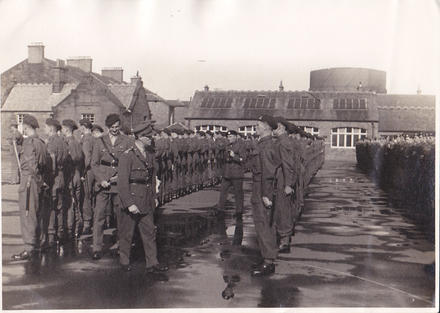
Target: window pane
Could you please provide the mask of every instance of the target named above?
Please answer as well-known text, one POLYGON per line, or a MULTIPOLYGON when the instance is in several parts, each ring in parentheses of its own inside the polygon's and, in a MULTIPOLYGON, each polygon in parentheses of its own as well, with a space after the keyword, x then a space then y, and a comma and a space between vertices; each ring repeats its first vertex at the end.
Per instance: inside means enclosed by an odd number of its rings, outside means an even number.
POLYGON ((334 99, 333 102, 333 109, 339 109, 339 103, 338 99, 334 99))
POLYGON ((345 145, 344 138, 345 140, 345 135, 339 135, 339 147, 344 147, 345 145))
POLYGON ((340 99, 339 102, 339 109, 345 109, 345 99, 340 99))
POLYGON ((337 146, 337 135, 332 135, 332 146, 335 147, 337 146))
POLYGON ((244 108, 249 108, 250 103, 250 99, 248 98, 246 98, 244 104, 244 108))
POLYGON ((287 108, 289 109, 293 109, 294 105, 294 99, 289 99, 287 108))
POLYGON ((346 145, 347 147, 351 147, 352 146, 351 141, 352 143, 352 135, 347 135, 346 138, 346 145))
POLYGON ((214 98, 210 97, 212 98, 209 98, 207 105, 207 107, 212 107, 214 102, 214 98))
POLYGON ((346 129, 347 133, 351 133, 352 132, 352 128, 350 127, 349 127, 346 129))
POLYGON ((226 108, 226 98, 222 98, 221 101, 220 107, 224 108, 225 106, 226 108))
POLYGON ((366 135, 360 135, 362 136, 359 138, 364 139, 366 138, 366 135))
POLYGON ((300 98, 296 98, 295 101, 295 109, 300 109, 301 105, 300 106, 301 102, 301 99, 300 98))
POLYGON ((307 107, 307 98, 302 98, 301 101, 301 109, 306 109, 307 107))
POLYGON ((361 129, 361 133, 366 133, 366 129, 361 129))
POLYGON ((263 107, 266 108, 269 106, 269 98, 264 98, 264 100, 263 107))
POLYGON ((202 103, 201 106, 202 107, 206 107, 206 106, 208 102, 208 98, 204 98, 202 103))
POLYGON ((320 99, 315 99, 315 104, 314 108, 316 109, 320 109, 320 99))
POLYGON ((258 108, 262 108, 264 98, 263 97, 259 97, 258 96, 257 101, 256 107, 258 108))
POLYGON ((359 109, 359 99, 353 99, 353 109, 359 109))
POLYGON ((250 108, 255 108, 256 106, 256 98, 253 98, 251 99, 250 108))
POLYGON ((269 107, 271 108, 275 108, 275 104, 276 100, 275 98, 271 98, 270 101, 269 107))
POLYGON ((366 109, 366 100, 364 99, 360 99, 360 109, 366 109))
POLYGON ((308 99, 308 104, 307 108, 309 109, 313 109, 314 107, 314 99, 310 99, 312 98, 308 99))
POLYGON ((318 132, 320 130, 318 128, 314 127, 313 130, 314 132, 318 132))
POLYGON ((226 105, 227 108, 231 108, 232 104, 232 98, 228 98, 226 105))
POLYGON ((332 132, 336 133, 337 132, 337 128, 332 128, 332 132))
POLYGON ((355 135, 353 136, 354 144, 355 145, 359 139, 359 135, 355 135))
POLYGON ((352 99, 347 99, 346 102, 346 108, 348 109, 352 109, 352 99))

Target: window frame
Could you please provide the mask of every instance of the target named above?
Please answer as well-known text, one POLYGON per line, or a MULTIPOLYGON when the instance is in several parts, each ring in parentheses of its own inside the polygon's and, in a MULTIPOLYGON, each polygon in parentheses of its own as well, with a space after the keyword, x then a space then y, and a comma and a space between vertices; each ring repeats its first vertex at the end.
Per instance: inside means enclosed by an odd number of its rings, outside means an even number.
POLYGON ((347 126, 345 127, 336 127, 331 129, 331 136, 330 134, 331 140, 330 147, 340 149, 355 149, 356 143, 359 140, 366 138, 368 133, 365 128, 347 126), (348 146, 348 140, 350 141, 348 146))

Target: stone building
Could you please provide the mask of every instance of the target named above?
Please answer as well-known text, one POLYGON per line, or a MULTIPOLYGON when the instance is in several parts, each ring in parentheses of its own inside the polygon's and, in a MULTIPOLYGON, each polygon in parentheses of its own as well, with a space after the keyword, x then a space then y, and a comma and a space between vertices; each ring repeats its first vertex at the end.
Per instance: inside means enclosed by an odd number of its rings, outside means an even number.
POLYGON ((210 130, 214 131, 232 129, 244 134, 251 134, 255 132, 256 120, 263 114, 280 115, 309 132, 326 138, 327 151, 344 151, 353 150, 357 140, 366 137, 376 137, 405 132, 435 132, 435 97, 430 95, 388 95, 386 89, 386 72, 361 68, 333 68, 322 70, 312 71, 310 77, 310 87, 308 91, 285 91, 282 81, 277 91, 211 91, 207 85, 203 91, 196 91, 190 103, 186 118, 188 127, 203 131, 210 130))
MULTIPOLYGON (((44 45, 40 43, 28 45, 28 58, 1 74, 1 91, 2 133, 7 134, 9 125, 14 122, 21 123, 23 115, 27 113, 35 115, 39 121, 40 125, 44 125, 45 118, 53 117, 61 121, 68 118, 77 121, 82 118, 87 118, 94 123, 104 126, 105 117, 111 113, 121 114, 123 124, 131 128, 142 120, 151 119, 151 113, 149 107, 149 101, 162 101, 164 100, 144 87, 141 77, 137 74, 133 77, 129 83, 123 81, 123 68, 104 68, 100 75, 92 71, 92 59, 88 57, 80 57, 70 58, 65 61, 57 59, 56 61, 45 58, 44 53, 44 45)), ((6 138, 2 135, 2 139, 6 138)))

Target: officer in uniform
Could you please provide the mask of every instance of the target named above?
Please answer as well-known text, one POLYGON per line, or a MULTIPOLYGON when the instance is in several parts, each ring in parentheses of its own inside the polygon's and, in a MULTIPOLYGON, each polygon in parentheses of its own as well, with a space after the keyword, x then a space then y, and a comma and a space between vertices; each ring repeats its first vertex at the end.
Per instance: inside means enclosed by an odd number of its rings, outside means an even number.
POLYGON ((273 117, 266 115, 262 115, 257 122, 257 133, 260 137, 256 145, 256 148, 252 155, 251 168, 253 175, 252 194, 251 198, 252 210, 257 238, 263 260, 255 264, 251 274, 253 276, 263 276, 273 274, 275 270, 274 260, 277 258, 278 252, 275 229, 271 223, 273 192, 273 184, 275 169, 281 161, 274 142, 272 138, 272 131, 277 128, 277 124, 273 117))
POLYGON ((294 204, 294 199, 295 187, 297 179, 297 172, 296 167, 299 160, 295 160, 295 152, 288 136, 287 131, 290 127, 289 123, 282 117, 275 117, 278 127, 273 131, 277 139, 276 144, 280 154, 281 162, 277 169, 275 174, 276 184, 276 202, 274 208, 274 217, 275 227, 280 238, 279 253, 290 253, 290 241, 297 215, 294 204))
POLYGON ((12 256, 12 260, 16 261, 21 260, 29 260, 35 253, 39 247, 40 239, 39 237, 41 218, 44 209, 43 202, 46 183, 44 179, 44 172, 50 169, 50 158, 45 145, 44 141, 37 136, 36 130, 39 126, 38 122, 34 116, 26 114, 23 117, 23 133, 25 137, 22 144, 20 156, 21 178, 20 186, 18 192, 18 201, 20 213, 20 221, 22 237, 24 244, 24 250, 20 253, 12 256))
POLYGON ((83 185, 84 194, 83 205, 83 224, 84 222, 83 234, 91 234, 92 219, 93 215, 92 204, 93 182, 94 180, 93 173, 91 169, 91 161, 94 142, 94 139, 91 132, 93 126, 91 122, 87 119, 81 119, 79 122, 81 134, 81 141, 80 141, 84 157, 84 167, 83 174, 81 178, 83 185))
POLYGON ((61 128, 61 124, 56 120, 52 118, 46 120, 47 148, 47 149, 51 157, 52 163, 52 168, 51 191, 51 199, 49 223, 48 227, 49 243, 50 246, 54 246, 56 242, 64 237, 64 213, 63 198, 65 189, 64 168, 65 163, 68 157, 68 149, 67 145, 64 141, 58 134, 58 132, 61 128))
POLYGON ((146 273, 155 279, 160 280, 169 280, 162 272, 167 271, 168 267, 159 265, 157 258, 156 235, 156 227, 154 224, 154 211, 158 203, 156 199, 156 180, 155 157, 154 150, 152 146, 152 127, 150 121, 144 121, 133 129, 135 140, 131 147, 121 154, 118 169, 118 185, 122 211, 120 216, 119 231, 120 244, 119 248, 120 256, 120 263, 125 271, 130 271, 130 251, 135 227, 138 226, 139 232, 143 243, 146 263, 146 273))
POLYGON ((226 147, 226 163, 220 190, 220 196, 218 206, 220 210, 224 210, 225 202, 227 198, 228 192, 231 187, 233 188, 236 205, 236 217, 240 219, 242 218, 243 211, 244 195, 243 189, 244 171, 245 156, 246 152, 242 144, 237 140, 238 133, 231 129, 228 133, 228 137, 229 143, 226 147))
POLYGON ((117 223, 120 223, 120 201, 118 195, 117 179, 119 158, 122 153, 132 146, 132 139, 120 133, 121 120, 119 114, 111 114, 106 117, 105 124, 109 130, 108 134, 104 135, 98 139, 96 139, 92 154, 92 162, 91 166, 96 182, 96 203, 93 221, 93 253, 92 258, 96 260, 100 259, 102 255, 103 237, 103 228, 105 220, 105 216, 106 208, 112 209, 116 217, 117 223))
POLYGON ((67 229, 69 238, 78 238, 82 224, 81 208, 82 204, 81 193, 81 174, 84 167, 84 157, 80 143, 73 137, 73 132, 78 128, 75 122, 69 118, 62 121, 62 130, 68 149, 68 157, 64 167, 65 185, 66 188, 65 201, 67 209, 67 229))

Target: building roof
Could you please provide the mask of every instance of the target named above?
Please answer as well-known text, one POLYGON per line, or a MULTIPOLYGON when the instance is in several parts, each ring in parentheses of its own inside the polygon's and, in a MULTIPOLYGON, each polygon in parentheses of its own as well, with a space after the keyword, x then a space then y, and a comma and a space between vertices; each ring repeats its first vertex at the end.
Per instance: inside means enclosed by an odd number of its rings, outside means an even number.
POLYGON ((393 108, 391 109, 379 109, 379 132, 435 132, 435 109, 403 109, 393 108))
POLYGON ((136 85, 128 84, 109 84, 108 86, 112 93, 119 99, 126 109, 128 109, 131 107, 133 99, 137 86, 136 85))
POLYGON ((52 84, 43 83, 45 84, 17 84, 13 87, 2 108, 2 111, 13 111, 38 112, 51 111, 53 107, 60 103, 70 95, 72 90, 76 88, 78 84, 76 83, 69 83, 64 85, 60 93, 52 93, 52 84))
POLYGON ((416 95, 418 94, 410 95, 404 95, 394 94, 392 95, 377 95, 376 100, 377 98, 377 104, 379 109, 384 108, 435 108, 435 95, 416 95))
MULTIPOLYGON (((200 91, 196 91, 189 106, 186 117, 188 119, 213 119, 236 120, 257 120, 261 115, 266 114, 280 115, 290 120, 300 120, 333 121, 339 120, 348 121, 378 121, 378 116, 376 110, 327 110, 321 109, 321 104, 315 109, 299 109, 289 108, 288 104, 291 99, 304 98, 310 99, 319 103, 325 97, 333 96, 334 92, 328 93, 317 93, 305 91, 200 91), (254 100, 261 98, 265 100, 254 100), (251 104, 246 107, 246 103, 251 104)), ((373 93, 355 93, 359 96, 371 99, 373 93)))

